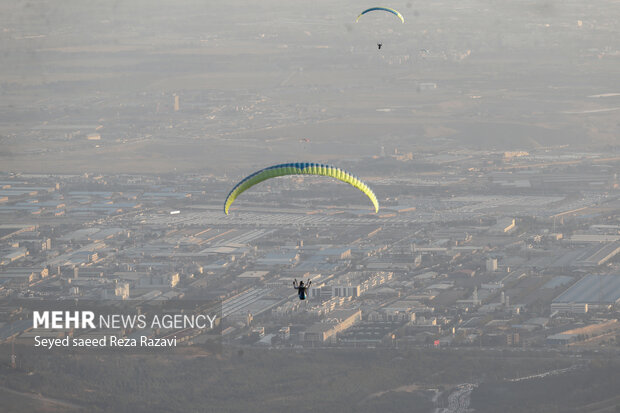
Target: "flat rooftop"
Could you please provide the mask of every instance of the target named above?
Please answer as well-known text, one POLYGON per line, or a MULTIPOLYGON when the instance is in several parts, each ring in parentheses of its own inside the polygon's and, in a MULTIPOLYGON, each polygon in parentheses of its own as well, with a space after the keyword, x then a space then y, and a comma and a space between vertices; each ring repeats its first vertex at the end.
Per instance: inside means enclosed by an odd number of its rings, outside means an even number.
POLYGON ((553 300, 553 303, 577 303, 600 304, 612 304, 620 300, 620 275, 587 275, 553 300))

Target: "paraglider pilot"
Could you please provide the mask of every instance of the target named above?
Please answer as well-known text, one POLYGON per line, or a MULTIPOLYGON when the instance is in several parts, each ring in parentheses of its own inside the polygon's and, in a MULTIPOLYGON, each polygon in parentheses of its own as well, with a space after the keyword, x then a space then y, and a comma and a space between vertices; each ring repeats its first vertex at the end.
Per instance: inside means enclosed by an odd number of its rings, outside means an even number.
POLYGON ((307 291, 310 287, 312 281, 308 280, 307 284, 304 285, 304 281, 303 280, 298 283, 296 279, 293 281, 294 288, 298 290, 298 296, 300 300, 305 300, 307 296, 307 291))

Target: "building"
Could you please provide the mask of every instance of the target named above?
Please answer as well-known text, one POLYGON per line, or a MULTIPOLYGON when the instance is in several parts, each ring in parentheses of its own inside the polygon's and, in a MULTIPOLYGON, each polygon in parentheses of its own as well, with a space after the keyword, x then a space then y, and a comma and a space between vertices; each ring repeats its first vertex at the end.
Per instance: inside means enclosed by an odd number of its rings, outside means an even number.
POLYGON ((238 278, 250 281, 261 281, 263 280, 265 276, 269 274, 269 271, 246 271, 241 274, 240 274, 236 277, 238 278))
POLYGON ((101 298, 105 299, 128 300, 130 295, 130 290, 129 283, 125 282, 118 282, 114 284, 106 286, 103 290, 101 294, 101 298))
POLYGON ((589 250, 581 257, 578 264, 583 267, 594 267, 599 266, 604 264, 616 256, 620 251, 620 242, 616 241, 599 247, 595 247, 589 250))
POLYGON ((388 309, 381 309, 378 311, 372 311, 368 314, 367 319, 370 322, 385 322, 389 323, 394 322, 412 322, 416 320, 416 316, 414 312, 410 310, 404 311, 388 309))
POLYGON ((353 309, 351 310, 334 310, 324 322, 316 323, 308 328, 305 332, 304 337, 304 341, 308 344, 331 342, 335 341, 338 333, 344 331, 352 326, 356 323, 361 320, 361 309, 353 309))
POLYGON ((584 314, 588 312, 588 303, 551 303, 551 312, 567 313, 578 314, 584 314))
POLYGON ((11 268, 0 272, 0 282, 5 283, 9 283, 13 285, 27 285, 39 278, 39 274, 35 271, 31 269, 25 268, 11 268))
POLYGON ((331 287, 332 293, 332 297, 358 297, 360 294, 360 285, 353 286, 340 285, 331 287))
POLYGON ((5 256, 0 257, 0 265, 6 265, 13 262, 26 257, 28 255, 28 251, 27 249, 22 247, 23 248, 17 248, 10 250, 3 255, 5 256))
POLYGON ((319 297, 326 299, 334 297, 358 297, 372 289, 377 287, 392 279, 393 272, 378 271, 380 272, 350 272, 339 277, 328 285, 322 285, 311 288, 310 295, 312 298, 319 297))
POLYGON ((498 234, 505 234, 515 229, 516 227, 516 220, 513 218, 503 218, 497 220, 497 223, 490 228, 490 232, 498 234))
POLYGON ((486 261, 486 271, 489 272, 493 272, 497 271, 498 267, 498 262, 497 258, 488 258, 486 261))
POLYGON ((617 319, 612 319, 608 320, 603 320, 586 326, 564 331, 547 337, 547 343, 553 345, 566 345, 576 341, 584 340, 585 339, 600 336, 612 332, 617 331, 618 323, 617 319))
POLYGON ((290 328, 289 326, 285 326, 285 327, 280 328, 278 333, 278 337, 284 342, 288 341, 290 338, 290 328))
POLYGON ((546 341, 548 345, 566 345, 571 343, 575 341, 577 341, 578 335, 579 334, 568 334, 561 333, 557 334, 551 335, 547 337, 546 341))
POLYGON ((19 248, 26 248, 30 254, 45 251, 51 250, 51 238, 36 238, 34 239, 23 239, 19 240, 19 248))
POLYGON ((552 311, 585 313, 590 309, 608 307, 620 303, 620 275, 587 275, 566 290, 552 301, 551 308, 552 311))
POLYGON ((269 253, 262 257, 257 260, 257 266, 259 266, 270 269, 275 266, 285 266, 294 264, 299 261, 299 253, 295 249, 290 251, 282 251, 273 253, 269 253))

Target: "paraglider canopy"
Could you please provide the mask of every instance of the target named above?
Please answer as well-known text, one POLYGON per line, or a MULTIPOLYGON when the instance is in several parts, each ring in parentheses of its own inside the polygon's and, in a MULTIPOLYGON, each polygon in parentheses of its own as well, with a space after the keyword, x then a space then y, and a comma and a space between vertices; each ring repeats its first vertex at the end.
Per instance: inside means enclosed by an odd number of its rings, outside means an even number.
POLYGON ((224 205, 224 210, 225 214, 229 214, 229 208, 237 197, 242 193, 253 186, 268 179, 288 175, 313 175, 328 176, 349 184, 363 192, 371 201, 377 213, 379 209, 378 201, 373 191, 361 180, 348 172, 344 170, 330 165, 315 163, 288 163, 275 165, 257 171, 243 179, 231 190, 226 199, 224 205))
POLYGON ((385 11, 393 14, 398 17, 401 21, 403 24, 404 22, 404 18, 401 13, 394 9, 386 7, 371 7, 361 12, 359 16, 357 17, 356 21, 357 23, 364 14, 374 11, 385 11))

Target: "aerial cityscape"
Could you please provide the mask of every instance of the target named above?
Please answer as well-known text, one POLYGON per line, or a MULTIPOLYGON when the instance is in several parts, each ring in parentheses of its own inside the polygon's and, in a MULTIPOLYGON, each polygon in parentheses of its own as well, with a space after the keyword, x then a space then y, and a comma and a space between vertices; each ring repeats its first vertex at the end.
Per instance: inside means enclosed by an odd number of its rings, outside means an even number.
POLYGON ((1 411, 163 411, 498 412, 617 412, 620 406, 620 82, 619 3, 607 0, 499 3, 482 0, 422 3, 400 2, 366 13, 356 1, 299 3, 233 1, 206 5, 196 1, 66 2, 60 6, 46 0, 39 3, 11 1, 1 5, 0 140, 0 386, 1 411), (31 306, 101 302, 114 308, 123 304, 147 315, 146 307, 185 301, 215 312, 210 325, 150 328, 33 328, 31 306), (159 349, 150 352, 48 351, 32 344, 66 338, 174 341, 174 351, 159 349), (302 279, 307 284, 307 297, 295 288, 302 279))

